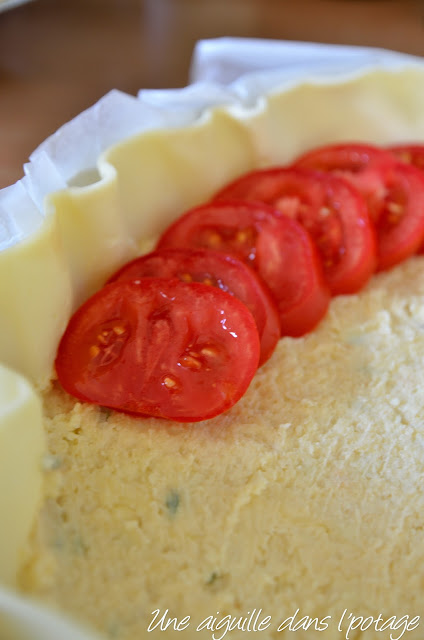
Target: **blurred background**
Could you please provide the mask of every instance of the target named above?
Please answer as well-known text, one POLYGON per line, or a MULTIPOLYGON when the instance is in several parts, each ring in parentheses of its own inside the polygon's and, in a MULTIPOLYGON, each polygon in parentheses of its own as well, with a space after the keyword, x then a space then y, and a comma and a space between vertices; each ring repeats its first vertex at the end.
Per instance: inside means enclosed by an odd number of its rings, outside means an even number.
POLYGON ((36 146, 62 124, 93 103, 113 87, 135 94, 139 88, 164 88, 185 86, 189 79, 189 65, 194 44, 198 39, 225 36, 253 37, 376 46, 424 56, 424 0, 33 0, 20 5, 18 0, 0 0, 0 188, 12 183, 21 177, 23 164, 36 146))

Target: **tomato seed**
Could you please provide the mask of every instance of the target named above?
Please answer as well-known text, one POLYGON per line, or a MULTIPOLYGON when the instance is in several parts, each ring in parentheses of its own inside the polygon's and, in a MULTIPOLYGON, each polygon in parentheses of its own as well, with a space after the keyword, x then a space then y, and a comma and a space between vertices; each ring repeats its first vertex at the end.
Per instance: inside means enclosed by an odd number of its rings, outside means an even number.
POLYGON ((236 233, 236 242, 240 243, 241 244, 245 243, 248 238, 246 231, 242 230, 241 230, 236 233))
POLYGON ((123 326, 119 325, 113 327, 113 332, 117 335, 122 335, 124 332, 125 334, 125 329, 123 326))
POLYGON ((328 218, 331 214, 332 213, 330 208, 326 207, 321 207, 319 211, 319 214, 321 218, 328 218))
POLYGON ((202 348, 200 353, 205 356, 210 357, 216 357, 217 355, 217 350, 210 347, 205 347, 203 348, 202 348))
POLYGON ((181 360, 182 360, 181 365, 193 369, 200 369, 202 365, 200 361, 197 358, 190 355, 186 355, 188 356, 183 356, 181 360))
POLYGON ((169 389, 173 389, 177 387, 177 381, 173 378, 168 376, 164 378, 163 383, 164 386, 169 389))
POLYGON ((89 354, 91 358, 95 358, 100 352, 100 348, 96 345, 92 345, 89 350, 89 354))
POLYGON ((213 247, 218 247, 222 244, 222 240, 221 235, 215 232, 210 232, 207 239, 208 241, 208 246, 213 247))
POLYGON ((392 222, 396 221, 402 214, 403 212, 403 206, 400 204, 392 201, 392 202, 387 203, 386 208, 390 215, 389 216, 389 221, 392 222))

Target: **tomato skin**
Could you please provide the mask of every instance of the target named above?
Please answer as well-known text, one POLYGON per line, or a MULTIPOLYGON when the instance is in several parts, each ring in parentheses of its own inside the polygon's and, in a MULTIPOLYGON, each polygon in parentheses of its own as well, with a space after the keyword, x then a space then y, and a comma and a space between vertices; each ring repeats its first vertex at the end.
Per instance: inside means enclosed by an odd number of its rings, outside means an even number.
POLYGON ((154 278, 147 278, 137 281, 123 281, 106 285, 79 308, 71 319, 60 343, 56 360, 56 368, 59 380, 65 390, 79 399, 134 414, 155 416, 185 422, 194 422, 211 418, 233 406, 246 391, 257 368, 259 357, 259 337, 253 317, 243 303, 226 293, 207 285, 154 278))
POLYGON ((424 236, 424 178, 417 169, 397 161, 389 150, 363 144, 327 145, 308 152, 295 161, 294 166, 337 173, 349 180, 362 194, 367 202, 371 218, 375 225, 377 236, 378 270, 387 270, 414 254, 422 244, 424 236))
POLYGON ((275 209, 264 204, 237 200, 226 200, 204 204, 189 211, 169 227, 159 240, 158 248, 171 247, 207 247, 233 254, 253 268, 266 283, 275 299, 279 311, 282 335, 295 337, 303 335, 315 328, 327 311, 330 297, 330 292, 325 282, 318 252, 308 233, 297 222, 279 214, 275 209))
POLYGON ((375 270, 377 262, 377 252, 375 232, 364 200, 352 186, 344 180, 331 175, 311 170, 278 167, 269 169, 262 169, 250 172, 226 186, 217 194, 216 199, 226 198, 231 196, 253 201, 261 201, 276 208, 284 215, 288 215, 299 221, 311 234, 317 245, 322 259, 327 282, 333 295, 355 293, 365 285, 375 270))
POLYGON ((220 252, 203 249, 170 248, 156 251, 135 259, 125 265, 109 279, 107 283, 144 277, 177 278, 186 282, 202 282, 219 288, 236 297, 244 303, 250 311, 255 319, 260 338, 261 350, 259 365, 267 361, 272 354, 280 337, 280 327, 278 311, 275 302, 265 284, 251 268, 233 256, 226 255, 220 252))
POLYGON ((310 150, 298 157, 293 164, 298 167, 320 170, 326 172, 336 171, 345 172, 352 174, 359 175, 365 170, 373 166, 379 166, 385 163, 390 164, 392 160, 390 153, 386 150, 371 144, 363 143, 340 143, 321 146, 310 150))

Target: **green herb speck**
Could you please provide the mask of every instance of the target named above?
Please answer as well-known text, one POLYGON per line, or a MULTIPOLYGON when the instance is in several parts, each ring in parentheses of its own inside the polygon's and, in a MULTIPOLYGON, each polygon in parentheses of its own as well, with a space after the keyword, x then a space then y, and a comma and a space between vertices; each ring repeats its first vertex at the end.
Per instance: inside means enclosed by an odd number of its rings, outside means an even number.
POLYGON ((213 571, 206 582, 207 585, 211 585, 215 583, 216 581, 220 576, 218 572, 214 571, 213 571))
POLYGON ((168 509, 171 515, 175 515, 179 507, 180 503, 180 497, 178 492, 174 490, 173 490, 168 493, 166 500, 166 506, 168 509))

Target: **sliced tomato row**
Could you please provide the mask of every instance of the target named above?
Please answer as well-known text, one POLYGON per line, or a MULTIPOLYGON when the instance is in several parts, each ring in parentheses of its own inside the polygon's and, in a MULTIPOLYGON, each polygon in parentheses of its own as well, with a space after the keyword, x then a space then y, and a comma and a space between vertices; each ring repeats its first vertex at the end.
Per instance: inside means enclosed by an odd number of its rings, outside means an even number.
POLYGON ((323 146, 302 156, 292 166, 252 171, 227 185, 210 201, 187 212, 165 230, 155 252, 126 264, 74 314, 59 346, 56 368, 62 387, 77 398, 130 413, 163 417, 181 421, 196 421, 210 418, 232 407, 246 391, 258 366, 270 358, 281 335, 298 337, 312 330, 326 313, 331 295, 359 292, 376 269, 390 268, 422 247, 424 235, 424 173, 417 168, 424 164, 424 147, 397 147, 385 150, 361 144, 323 146))
POLYGON ((424 165, 424 146, 401 146, 385 149, 363 144, 341 144, 317 148, 299 157, 290 168, 284 167, 254 171, 229 184, 217 194, 217 198, 235 197, 266 202, 276 207, 284 214, 298 219, 314 237, 321 254, 327 279, 333 294, 352 293, 363 286, 374 270, 388 269, 416 252, 423 245, 424 231, 424 172, 418 169, 424 165), (323 174, 336 177, 340 184, 324 178, 323 174), (322 177, 314 182, 314 174, 309 172, 317 172, 322 177), (347 182, 353 189, 349 195, 347 191, 347 182), (376 257, 373 247, 376 241, 376 257))
POLYGON ((272 293, 278 307, 281 335, 297 337, 311 331, 326 313, 330 298, 330 293, 324 277, 319 254, 311 237, 298 222, 280 214, 275 209, 262 203, 228 199, 199 206, 186 213, 167 229, 158 242, 158 249, 173 247, 207 248, 233 255, 254 269, 272 293))
POLYGON ((170 238, 175 232, 184 246, 184 236, 192 238, 190 248, 167 248, 165 235, 161 240, 158 250, 125 265, 74 314, 60 343, 56 363, 57 374, 63 387, 77 398, 131 413, 164 417, 181 421, 196 421, 210 418, 230 408, 244 394, 257 368, 270 357, 281 335, 282 325, 286 334, 300 335, 312 329, 323 316, 328 306, 329 296, 314 243, 298 222, 275 214, 273 209, 253 203, 227 202, 200 207, 188 213, 167 230, 170 238), (230 255, 223 245, 237 247, 230 255), (200 247, 196 249, 196 237, 200 237, 200 247), (267 285, 255 270, 265 277, 267 285), (199 226, 199 215, 204 224, 199 226))
MULTIPOLYGON (((298 221, 314 240, 320 255, 326 281, 333 295, 355 293, 366 283, 376 268, 376 244, 375 233, 365 201, 357 191, 346 181, 333 176, 301 168, 286 168, 282 167, 254 171, 243 176, 227 186, 216 195, 216 201, 231 197, 265 203, 274 208, 280 216, 298 221)), ((297 269, 295 263, 291 269, 297 269)))

